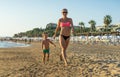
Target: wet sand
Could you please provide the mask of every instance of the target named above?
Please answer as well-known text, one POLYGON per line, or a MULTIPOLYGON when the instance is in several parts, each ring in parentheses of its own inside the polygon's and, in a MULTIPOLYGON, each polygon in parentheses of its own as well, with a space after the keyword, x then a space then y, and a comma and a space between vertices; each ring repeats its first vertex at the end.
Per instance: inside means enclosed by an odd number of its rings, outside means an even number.
POLYGON ((43 64, 42 59, 41 43, 39 42, 37 43, 32 43, 32 46, 28 47, 7 48, 0 48, 0 77, 120 77, 120 46, 106 45, 82 45, 78 43, 73 43, 71 42, 68 48, 67 53, 68 66, 64 66, 64 62, 59 60, 60 48, 58 43, 55 43, 57 46, 58 47, 50 46, 50 58, 49 62, 46 62, 46 64, 43 64))

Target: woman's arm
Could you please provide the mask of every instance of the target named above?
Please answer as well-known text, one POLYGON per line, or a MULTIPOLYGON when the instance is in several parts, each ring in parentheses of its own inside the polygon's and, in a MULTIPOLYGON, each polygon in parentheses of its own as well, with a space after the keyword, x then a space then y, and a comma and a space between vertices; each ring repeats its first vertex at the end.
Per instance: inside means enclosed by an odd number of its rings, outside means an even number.
POLYGON ((53 42, 49 40, 50 43, 56 47, 56 46, 53 42))
POLYGON ((72 19, 70 18, 71 25, 72 31, 73 34, 74 32, 74 28, 72 19))
POLYGON ((57 33, 60 29, 60 20, 59 18, 57 25, 57 26, 55 30, 55 34, 54 32, 53 38, 55 39, 57 33))

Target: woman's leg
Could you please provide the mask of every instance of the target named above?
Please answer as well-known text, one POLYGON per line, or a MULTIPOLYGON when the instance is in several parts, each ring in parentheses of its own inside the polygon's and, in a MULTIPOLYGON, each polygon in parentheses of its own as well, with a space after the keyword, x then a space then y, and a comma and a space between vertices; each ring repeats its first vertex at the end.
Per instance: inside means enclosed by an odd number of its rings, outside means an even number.
MULTIPOLYGON (((65 41, 66 43, 65 50, 67 49, 69 42, 70 38, 69 38, 65 41)), ((62 52, 60 55, 60 61, 64 60, 62 58, 62 52)), ((67 57, 66 52, 66 50, 65 53, 66 58, 67 57)))
POLYGON ((66 50, 67 48, 68 47, 70 38, 69 37, 66 41, 66 50))
MULTIPOLYGON (((64 40, 62 36, 59 36, 59 42, 61 50, 61 52, 62 52, 63 46, 62 41, 60 40, 64 40)), ((60 61, 63 61, 62 53, 61 53, 60 54, 60 61)))
POLYGON ((62 51, 61 53, 65 64, 65 66, 67 66, 66 53, 66 42, 62 36, 60 36, 60 40, 59 41, 62 51))
POLYGON ((64 42, 66 43, 65 50, 65 57, 67 57, 66 50, 68 46, 70 38, 69 38, 64 42))

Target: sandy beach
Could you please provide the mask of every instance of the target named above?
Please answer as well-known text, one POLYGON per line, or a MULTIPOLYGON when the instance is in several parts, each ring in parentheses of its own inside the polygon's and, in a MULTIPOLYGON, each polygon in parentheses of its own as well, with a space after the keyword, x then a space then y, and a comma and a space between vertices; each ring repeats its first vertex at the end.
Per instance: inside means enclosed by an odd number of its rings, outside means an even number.
POLYGON ((45 64, 43 64, 42 59, 42 53, 41 46, 41 42, 36 42, 38 43, 32 43, 32 45, 28 47, 24 47, 8 48, 0 48, 0 77, 120 77, 120 46, 108 45, 84 45, 86 44, 81 45, 80 43, 73 43, 71 42, 68 48, 67 53, 68 66, 64 66, 64 62, 59 60, 60 48, 58 43, 56 42, 57 47, 51 46, 50 47, 50 61, 45 64))

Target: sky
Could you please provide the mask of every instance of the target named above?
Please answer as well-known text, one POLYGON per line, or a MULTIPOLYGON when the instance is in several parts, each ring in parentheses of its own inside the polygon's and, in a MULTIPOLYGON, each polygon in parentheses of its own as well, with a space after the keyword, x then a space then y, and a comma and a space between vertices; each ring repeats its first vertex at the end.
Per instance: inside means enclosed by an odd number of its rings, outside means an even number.
POLYGON ((21 32, 25 32, 34 28, 45 28, 47 24, 52 22, 53 23, 57 23, 58 19, 62 17, 61 11, 63 8, 67 8, 68 10, 68 17, 72 18, 73 20, 74 25, 78 25, 81 21, 85 23, 85 26, 89 27, 90 25, 87 23, 91 20, 95 20, 97 24, 95 25, 98 26, 103 25, 103 19, 105 15, 111 15, 112 19, 112 23, 110 24, 120 24, 120 0, 0 0, 0 36, 12 36, 17 33, 21 32))

